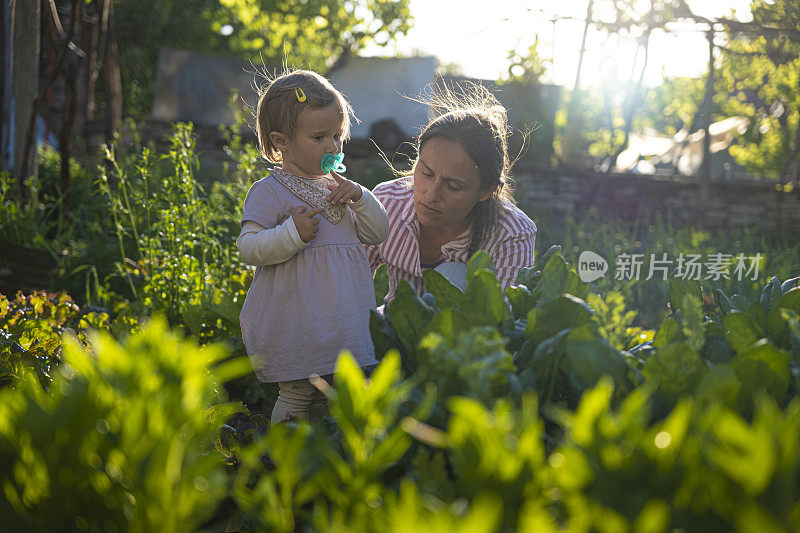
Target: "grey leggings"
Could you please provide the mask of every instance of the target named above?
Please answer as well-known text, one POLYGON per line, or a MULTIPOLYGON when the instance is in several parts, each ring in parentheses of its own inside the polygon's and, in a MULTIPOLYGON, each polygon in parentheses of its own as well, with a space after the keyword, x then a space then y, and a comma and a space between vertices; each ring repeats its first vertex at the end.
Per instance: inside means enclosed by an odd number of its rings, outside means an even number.
MULTIPOLYGON (((327 399, 320 390, 315 387, 308 379, 295 380, 279 382, 279 394, 272 412, 271 422, 276 423, 294 418, 309 419, 310 412, 313 405, 326 404, 327 399)), ((333 380, 333 374, 320 376, 330 384, 333 380)))
MULTIPOLYGON (((327 399, 322 392, 318 389, 307 379, 284 381, 278 382, 279 394, 272 412, 271 423, 276 423, 294 418, 309 419, 310 414, 313 406, 327 404, 327 399)), ((362 368, 366 376, 370 376, 377 365, 370 365, 362 368)), ((333 374, 329 374, 320 377, 329 384, 333 385, 333 374)))

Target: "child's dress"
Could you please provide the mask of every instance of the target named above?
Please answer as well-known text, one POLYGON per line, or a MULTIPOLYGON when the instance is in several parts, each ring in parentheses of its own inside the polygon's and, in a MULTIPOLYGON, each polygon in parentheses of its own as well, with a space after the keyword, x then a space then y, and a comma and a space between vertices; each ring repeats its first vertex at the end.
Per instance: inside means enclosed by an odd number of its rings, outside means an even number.
POLYGON ((240 316, 243 339, 258 379, 263 382, 276 382, 308 378, 312 374, 324 375, 333 373, 340 350, 348 349, 361 366, 377 364, 369 331, 369 311, 376 308, 371 270, 364 245, 382 242, 388 232, 388 216, 380 203, 364 186, 362 198, 345 206, 331 206, 316 217, 319 221, 318 232, 308 245, 301 240, 289 212, 298 206, 323 207, 329 181, 322 179, 308 180, 276 168, 266 177, 253 184, 246 197, 242 221, 243 231, 237 242, 245 262, 258 265, 240 316))

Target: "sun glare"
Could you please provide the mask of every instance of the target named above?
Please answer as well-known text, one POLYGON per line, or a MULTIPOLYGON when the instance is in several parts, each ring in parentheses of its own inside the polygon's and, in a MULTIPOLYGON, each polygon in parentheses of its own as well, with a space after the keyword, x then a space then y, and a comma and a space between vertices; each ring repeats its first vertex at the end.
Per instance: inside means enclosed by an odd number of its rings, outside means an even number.
MULTIPOLYGON (((411 0, 411 10, 416 23, 407 36, 388 48, 372 46, 365 50, 364 55, 434 55, 450 70, 460 71, 469 76, 494 79, 507 75, 509 66, 508 57, 512 49, 523 53, 537 38, 539 55, 549 63, 544 81, 570 87, 574 83, 588 0, 562 0, 555 5, 542 1, 529 2, 509 0, 496 0, 491 10, 478 0, 439 0, 435 1, 411 0)), ((669 31, 656 30, 650 37, 648 62, 644 80, 647 85, 658 85, 664 76, 700 76, 707 70, 707 45, 704 28, 687 22, 670 24, 669 31)), ((637 34, 612 34, 592 27, 588 34, 581 79, 581 86, 599 85, 614 80, 626 80, 641 68, 643 54, 637 54, 637 34)), ((686 0, 694 13, 707 17, 735 16, 741 20, 749 20, 749 0, 686 0)), ((615 13, 607 1, 595 0, 594 17, 607 22, 615 21, 615 13)), ((635 7, 642 13, 650 2, 640 0, 635 7)))

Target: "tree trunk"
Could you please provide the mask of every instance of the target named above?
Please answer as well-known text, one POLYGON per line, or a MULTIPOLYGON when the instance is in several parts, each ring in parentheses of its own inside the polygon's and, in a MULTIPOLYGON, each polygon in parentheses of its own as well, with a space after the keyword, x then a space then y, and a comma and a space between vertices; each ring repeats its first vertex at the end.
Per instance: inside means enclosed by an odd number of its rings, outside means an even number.
POLYGON ((579 93, 580 80, 584 55, 586 48, 586 41, 592 17, 593 0, 589 0, 587 7, 587 12, 579 56, 574 86, 570 97, 570 101, 567 107, 567 119, 566 131, 562 137, 561 150, 562 159, 572 159, 578 154, 580 134, 582 127, 578 113, 580 106, 579 102, 580 98, 579 93))
POLYGON ((62 114, 61 129, 59 134, 60 156, 60 187, 63 197, 63 209, 68 210, 71 204, 71 194, 72 182, 70 170, 70 161, 72 150, 72 135, 75 122, 78 72, 78 65, 68 61, 65 65, 64 73, 65 87, 65 102, 62 114))
MULTIPOLYGON (((632 127, 632 123, 642 90, 643 80, 648 63, 649 55, 649 41, 651 34, 649 28, 643 36, 644 43, 640 45, 639 49, 643 48, 644 54, 643 64, 636 83, 633 82, 633 69, 629 87, 629 92, 626 99, 626 103, 624 113, 624 137, 622 143, 615 151, 611 159, 614 166, 619 155, 627 148, 632 127)), ((635 61, 633 68, 635 70, 635 61)))
POLYGON ((2 2, 0 5, 0 171, 5 171, 8 167, 8 163, 6 151, 7 141, 6 129, 8 126, 9 117, 6 113, 6 90, 7 92, 6 63, 7 55, 10 50, 7 46, 6 35, 6 24, 7 16, 6 12, 9 8, 8 2, 2 2))
POLYGON ((118 61, 118 51, 115 28, 114 15, 114 5, 112 1, 107 1, 107 22, 106 36, 103 65, 107 98, 106 121, 106 142, 113 140, 114 133, 119 126, 122 118, 122 89, 120 71, 118 61))
MULTIPOLYGON (((794 157, 795 171, 794 190, 800 195, 800 117, 798 117, 798 123, 797 128, 795 132, 795 148, 794 157)), ((800 114, 800 110, 798 110, 799 115, 800 114)))
POLYGON ((711 115, 713 102, 715 70, 714 61, 714 29, 712 25, 707 32, 707 37, 709 49, 709 67, 703 106, 703 122, 705 135, 703 141, 703 158, 701 170, 700 191, 701 215, 703 217, 708 203, 710 172, 710 133, 711 115))
POLYGON ((86 125, 94 119, 96 109, 95 92, 97 80, 100 68, 100 61, 99 57, 100 51, 99 39, 100 41, 102 13, 106 0, 93 0, 86 5, 86 9, 85 18, 87 22, 85 27, 87 59, 86 60, 87 67, 85 72, 86 78, 86 82, 83 113, 86 125), (98 1, 102 4, 98 8, 98 1))
POLYGON ((579 55, 575 81, 573 88, 573 95, 575 95, 579 88, 581 74, 583 61, 586 48, 586 41, 592 18, 593 0, 589 0, 587 7, 587 11, 579 55))
POLYGON ((25 0, 13 2, 13 29, 11 70, 13 74, 14 116, 13 134, 14 140, 14 175, 18 181, 18 192, 21 198, 26 195, 24 179, 36 172, 35 150, 30 149, 34 139, 35 131, 36 97, 38 90, 40 35, 40 20, 41 14, 39 1, 25 0))

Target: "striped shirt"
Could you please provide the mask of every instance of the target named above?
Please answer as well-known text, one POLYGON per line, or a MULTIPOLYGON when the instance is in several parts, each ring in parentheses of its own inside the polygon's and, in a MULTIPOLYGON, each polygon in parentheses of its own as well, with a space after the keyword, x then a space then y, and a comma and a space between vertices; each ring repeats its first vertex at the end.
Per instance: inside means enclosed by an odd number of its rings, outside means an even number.
MULTIPOLYGON (((382 264, 387 264, 389 283, 388 301, 392 299, 400 280, 408 280, 421 296, 424 290, 419 251, 419 225, 413 203, 412 179, 406 177, 379 184, 373 191, 374 196, 383 204, 389 217, 390 227, 388 236, 380 245, 366 245, 373 273, 382 264)), ((497 270, 497 277, 503 290, 514 282, 518 271, 523 267, 532 265, 534 261, 534 245, 537 228, 534 222, 514 205, 508 205, 493 229, 488 231, 480 248, 489 254, 497 270)), ((468 262, 468 250, 470 242, 471 227, 454 240, 443 245, 441 249, 445 261, 468 262)))

